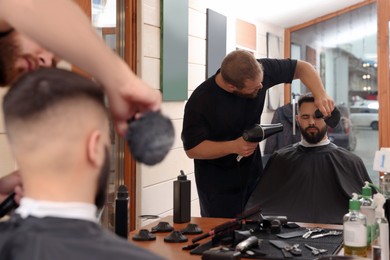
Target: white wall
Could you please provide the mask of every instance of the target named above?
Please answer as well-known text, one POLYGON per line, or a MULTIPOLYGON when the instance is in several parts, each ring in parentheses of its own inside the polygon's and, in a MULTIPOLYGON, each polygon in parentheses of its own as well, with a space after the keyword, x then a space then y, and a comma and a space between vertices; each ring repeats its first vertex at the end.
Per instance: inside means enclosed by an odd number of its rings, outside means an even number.
MULTIPOLYGON (((137 215, 150 214, 162 216, 173 215, 173 182, 183 169, 192 183, 191 206, 191 216, 200 216, 198 197, 195 184, 193 161, 187 158, 180 138, 185 102, 163 102, 162 112, 172 119, 177 134, 173 148, 162 163, 151 167, 137 164, 137 173, 138 186, 137 195, 137 215)), ((235 49, 235 16, 221 6, 210 6, 207 0, 189 0, 189 44, 188 61, 188 96, 190 96, 195 88, 206 79, 206 9, 210 8, 228 17, 227 26, 227 53, 235 49)), ((160 89, 159 79, 160 75, 160 0, 141 0, 137 2, 139 7, 138 14, 139 35, 138 50, 138 74, 156 89, 160 89)), ((281 37, 281 51, 283 56, 283 41, 284 29, 252 20, 248 20, 243 17, 236 17, 257 25, 257 58, 266 57, 266 33, 270 32, 281 37)), ((272 112, 265 108, 261 121, 268 124, 272 117, 272 112)), ((149 221, 140 221, 137 225, 146 225, 149 221)), ((279 94, 283 98, 283 89, 279 94)))

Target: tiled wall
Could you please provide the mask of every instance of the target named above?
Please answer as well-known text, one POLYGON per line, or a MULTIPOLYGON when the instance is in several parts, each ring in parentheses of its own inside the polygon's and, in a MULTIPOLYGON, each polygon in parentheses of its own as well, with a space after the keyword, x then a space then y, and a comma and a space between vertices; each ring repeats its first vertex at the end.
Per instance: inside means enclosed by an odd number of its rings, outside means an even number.
MULTIPOLYGON (((183 169, 192 183, 192 198, 191 216, 200 216, 199 204, 195 186, 193 162, 185 154, 180 137, 182 125, 185 102, 164 102, 162 107, 163 113, 172 119, 177 134, 173 148, 162 163, 151 167, 137 164, 137 178, 138 182, 137 199, 137 215, 146 214, 152 214, 161 216, 172 215, 173 201, 173 182, 183 169)), ((139 2, 139 28, 140 34, 138 47, 139 75, 156 89, 160 89, 159 77, 160 63, 160 0, 143 0, 139 2)), ((206 70, 206 8, 210 7, 207 0, 189 0, 189 37, 188 92, 189 97, 195 88, 205 80, 206 70)), ((266 57, 266 33, 270 32, 280 36, 282 40, 279 46, 283 47, 283 29, 255 21, 248 21, 257 25, 257 57, 266 57)), ((235 47, 235 19, 213 5, 212 9, 228 17, 228 34, 227 52, 233 51, 235 47)), ((262 118, 262 123, 270 123, 273 112, 265 109, 262 118)), ((140 220, 139 225, 143 225, 150 222, 140 220)), ((243 20, 245 18, 237 17, 243 20)), ((283 97, 283 91, 280 96, 283 97)))

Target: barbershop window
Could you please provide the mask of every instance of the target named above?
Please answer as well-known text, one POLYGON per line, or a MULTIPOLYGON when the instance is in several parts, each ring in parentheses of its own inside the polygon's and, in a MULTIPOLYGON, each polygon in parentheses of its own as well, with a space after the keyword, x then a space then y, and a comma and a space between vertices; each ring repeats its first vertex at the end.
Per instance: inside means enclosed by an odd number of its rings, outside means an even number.
MULTIPOLYGON (((291 57, 308 61, 318 70, 327 92, 335 100, 335 104, 342 108, 342 127, 329 135, 331 140, 337 144, 353 152, 362 159, 372 180, 376 184, 380 183, 378 172, 373 171, 373 156, 378 149, 378 107, 379 109, 377 78, 377 7, 375 2, 339 15, 335 17, 292 32, 291 37, 291 57)), ((300 94, 308 91, 298 82, 292 85, 291 92, 300 94)))

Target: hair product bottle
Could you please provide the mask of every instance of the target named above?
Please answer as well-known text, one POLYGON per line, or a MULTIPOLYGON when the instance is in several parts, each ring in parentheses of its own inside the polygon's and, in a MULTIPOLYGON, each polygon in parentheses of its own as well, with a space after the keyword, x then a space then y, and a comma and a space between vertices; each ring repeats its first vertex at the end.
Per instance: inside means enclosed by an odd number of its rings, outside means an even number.
POLYGON ((372 189, 369 185, 369 181, 368 183, 366 180, 365 185, 362 189, 362 198, 359 200, 361 204, 360 208, 360 212, 366 216, 367 220, 367 249, 370 250, 371 248, 371 230, 373 225, 375 221, 375 208, 372 197, 372 189))
POLYGON ((174 182, 174 191, 173 198, 174 196, 173 215, 173 219, 174 223, 182 223, 189 222, 191 218, 191 182, 187 178, 187 177, 181 169, 180 174, 174 182))
POLYGON ((118 188, 117 197, 115 201, 115 233, 120 236, 127 239, 128 238, 129 220, 128 216, 129 198, 127 187, 124 185, 120 185, 118 188))
POLYGON ((353 197, 349 202, 349 213, 346 214, 343 219, 344 241, 344 255, 349 256, 354 256, 367 257, 367 221, 366 216, 360 213, 360 202, 356 193, 353 193, 353 197))
POLYGON ((374 204, 376 205, 375 212, 375 221, 372 227, 372 233, 371 231, 372 239, 372 260, 386 260, 390 259, 389 252, 389 227, 387 219, 385 217, 384 209, 383 207, 386 200, 384 196, 380 193, 374 194, 374 204))

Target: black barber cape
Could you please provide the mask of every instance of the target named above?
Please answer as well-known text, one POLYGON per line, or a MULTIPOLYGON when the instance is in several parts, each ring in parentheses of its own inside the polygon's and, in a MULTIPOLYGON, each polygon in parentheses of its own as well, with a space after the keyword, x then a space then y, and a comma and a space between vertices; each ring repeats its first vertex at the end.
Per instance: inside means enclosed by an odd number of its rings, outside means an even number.
POLYGON ((105 230, 95 223, 83 220, 50 217, 40 218, 30 217, 23 219, 18 215, 14 215, 8 222, 0 222, 0 259, 9 260, 68 260, 72 259, 77 260, 84 260, 88 259, 99 260, 113 259, 117 260, 124 259, 148 259, 153 260, 161 258, 105 230))
POLYGON ((269 160, 263 175, 249 199, 245 209, 248 209, 259 204, 262 210, 262 215, 280 215, 287 216, 289 221, 316 223, 325 223, 342 224, 342 218, 348 211, 349 200, 353 192, 360 194, 365 181, 372 182, 361 159, 343 148, 337 146, 332 143, 323 146, 313 147, 305 147, 296 143, 280 150, 274 153, 269 160))

